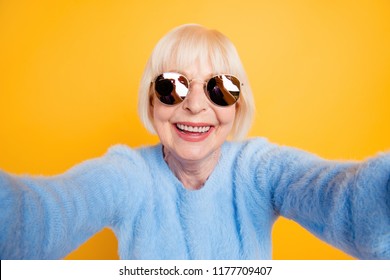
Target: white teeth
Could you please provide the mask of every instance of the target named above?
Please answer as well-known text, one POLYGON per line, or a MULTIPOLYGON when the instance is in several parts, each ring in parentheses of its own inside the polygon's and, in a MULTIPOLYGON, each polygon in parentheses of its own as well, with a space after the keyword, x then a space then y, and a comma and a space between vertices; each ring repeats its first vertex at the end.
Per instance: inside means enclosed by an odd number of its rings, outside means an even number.
POLYGON ((176 124, 176 125, 180 130, 185 131, 197 133, 204 133, 209 131, 210 127, 211 126, 206 126, 198 127, 200 126, 193 127, 195 126, 191 126, 180 124, 176 124))

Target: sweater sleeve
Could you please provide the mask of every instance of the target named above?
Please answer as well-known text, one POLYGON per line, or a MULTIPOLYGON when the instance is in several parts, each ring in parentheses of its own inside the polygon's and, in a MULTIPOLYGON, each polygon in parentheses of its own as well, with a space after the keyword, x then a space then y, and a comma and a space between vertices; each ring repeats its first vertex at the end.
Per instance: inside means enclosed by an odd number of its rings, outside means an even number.
POLYGON ((276 213, 294 220, 323 240, 360 259, 390 259, 390 153, 383 153, 361 162, 347 162, 329 161, 296 149, 281 147, 277 147, 268 152, 267 161, 267 172, 260 164, 259 168, 268 173, 272 188, 272 195, 273 206, 276 213))
POLYGON ((61 175, 44 177, 40 176, 17 176, 0 171, 0 259, 57 259, 62 258, 75 249, 95 233, 106 226, 114 226, 117 218, 117 209, 121 207, 121 202, 126 196, 126 174, 131 174, 131 169, 125 171, 123 170, 132 166, 124 163, 123 158, 112 152, 103 157, 83 162, 61 175))

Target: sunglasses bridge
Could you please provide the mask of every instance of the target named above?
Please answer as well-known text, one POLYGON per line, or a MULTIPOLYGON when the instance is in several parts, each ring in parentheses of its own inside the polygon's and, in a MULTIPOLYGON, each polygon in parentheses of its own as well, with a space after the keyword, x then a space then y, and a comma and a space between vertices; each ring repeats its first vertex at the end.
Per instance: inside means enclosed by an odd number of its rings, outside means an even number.
POLYGON ((207 89, 206 88, 206 87, 209 80, 204 80, 196 78, 194 79, 188 79, 188 91, 191 92, 191 86, 192 82, 197 82, 203 85, 203 89, 206 94, 207 89))

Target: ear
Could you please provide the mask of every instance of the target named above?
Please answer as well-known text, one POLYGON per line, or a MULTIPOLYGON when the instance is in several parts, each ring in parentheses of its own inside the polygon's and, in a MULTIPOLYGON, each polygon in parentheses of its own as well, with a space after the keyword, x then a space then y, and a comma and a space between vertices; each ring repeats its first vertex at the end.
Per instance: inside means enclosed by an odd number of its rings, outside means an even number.
POLYGON ((153 108, 154 106, 154 96, 152 95, 150 95, 149 102, 150 107, 153 108))
POLYGON ((152 109, 154 106, 154 94, 152 92, 152 88, 153 84, 151 83, 150 82, 149 93, 148 91, 149 97, 149 104, 152 109))
POLYGON ((153 120, 153 116, 154 104, 155 100, 154 102, 154 97, 152 94, 149 99, 149 109, 148 107, 149 112, 148 112, 151 119, 152 120, 153 120))
POLYGON ((238 111, 241 109, 241 104, 242 100, 240 97, 237 102, 235 104, 236 114, 237 112, 238 111))

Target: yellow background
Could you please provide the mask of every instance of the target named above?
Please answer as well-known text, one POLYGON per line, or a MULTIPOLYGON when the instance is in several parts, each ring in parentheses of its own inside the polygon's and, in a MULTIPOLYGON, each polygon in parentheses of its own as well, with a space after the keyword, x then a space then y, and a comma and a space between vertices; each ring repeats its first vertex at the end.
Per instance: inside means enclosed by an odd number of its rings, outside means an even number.
MULTIPOLYGON (((298 147, 331 159, 361 159, 390 148, 389 112, 390 90, 390 1, 348 1, 344 0, 310 1, 255 1, 219 0, 178 1, 92 1, 72 0, 52 1, 0 0, 0 168, 9 172, 47 175, 62 172, 80 161, 103 154, 110 145, 122 142, 133 147, 156 143, 159 139, 148 134, 141 125, 136 114, 136 100, 138 84, 146 61, 157 40, 173 27, 185 23, 194 22, 218 29, 229 36, 236 45, 246 68, 256 98, 257 114, 250 136, 264 136, 277 143, 298 147)), ((292 222, 280 218, 274 229, 274 259, 351 259, 347 255, 323 243, 292 222)), ((117 243, 111 231, 104 230, 67 257, 71 259, 117 259, 117 243)))

